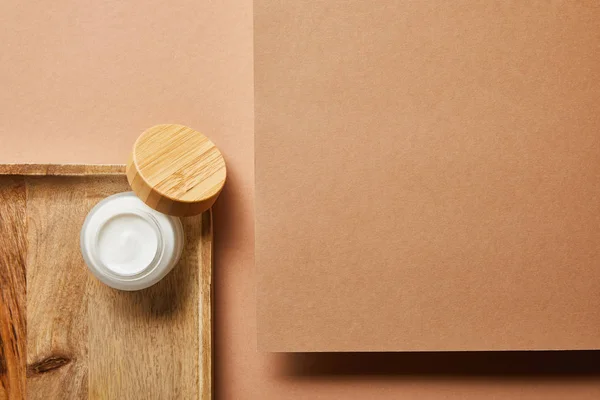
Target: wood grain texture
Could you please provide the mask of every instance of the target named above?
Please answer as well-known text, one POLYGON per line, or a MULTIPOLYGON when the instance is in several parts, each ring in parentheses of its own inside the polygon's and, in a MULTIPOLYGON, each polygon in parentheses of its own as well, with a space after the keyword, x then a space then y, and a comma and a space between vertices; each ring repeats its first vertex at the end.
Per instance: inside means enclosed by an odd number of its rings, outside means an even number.
MULTIPOLYGON (((201 275, 200 278, 200 292, 199 301, 200 325, 198 330, 200 339, 199 342, 200 349, 199 353, 200 383, 200 392, 202 400, 211 398, 213 391, 213 370, 212 366, 213 362, 213 321, 212 317, 213 297, 212 282, 213 246, 212 214, 210 210, 201 214, 201 227, 200 231, 192 231, 189 237, 209 238, 211 240, 204 240, 198 241, 200 244, 197 249, 199 258, 195 264, 200 266, 201 275)), ((184 219, 184 228, 187 236, 187 226, 191 224, 184 219)))
POLYGON ((87 371, 88 367, 87 346, 87 326, 86 322, 87 302, 86 290, 87 272, 76 246, 79 239, 79 232, 88 210, 85 200, 88 179, 49 176, 27 178, 27 216, 28 222, 27 239, 28 245, 27 258, 27 333, 28 397, 32 399, 59 398, 83 398, 87 392, 87 371))
POLYGON ((82 176, 99 175, 103 176, 110 175, 122 175, 125 171, 125 166, 116 164, 110 165, 104 165, 90 164, 86 165, 76 164, 0 164, 0 175, 17 175, 36 176, 34 175, 50 176, 54 175, 59 176, 82 176))
POLYGON ((172 124, 162 124, 148 129, 136 140, 127 168, 127 178, 134 192, 149 206, 161 212, 176 216, 190 216, 199 214, 207 210, 214 204, 224 185, 226 178, 226 166, 222 155, 213 142, 199 132, 185 126, 172 124))
POLYGON ((21 399, 25 397, 25 383, 26 343, 23 339, 26 335, 25 299, 26 293, 25 261, 26 243, 25 237, 26 231, 25 203, 26 193, 24 179, 20 177, 7 177, 0 181, 0 348, 0 399, 21 399))
POLYGON ((102 166, 87 166, 16 168, 3 165, 0 170, 35 176, 0 175, 0 192, 3 200, 10 194, 9 201, 1 202, 2 234, 7 229, 17 232, 16 239, 0 237, 1 263, 2 305, 0 309, 2 341, 0 398, 26 398, 111 399, 165 399, 172 398, 211 399, 212 336, 211 331, 211 257, 212 233, 210 212, 183 221, 187 241, 181 261, 165 279, 146 290, 135 292, 121 292, 103 285, 88 272, 79 251, 79 230, 88 211, 103 197, 129 189, 121 166, 108 166, 106 176, 102 166), (16 324, 16 334, 11 334, 13 324, 5 315, 9 309, 23 320, 16 324), (7 277, 5 270, 21 272, 22 278, 7 277), (5 336, 13 339, 7 352, 5 336), (25 303, 28 331, 25 335, 25 303), (27 291, 25 296, 25 275, 27 291))

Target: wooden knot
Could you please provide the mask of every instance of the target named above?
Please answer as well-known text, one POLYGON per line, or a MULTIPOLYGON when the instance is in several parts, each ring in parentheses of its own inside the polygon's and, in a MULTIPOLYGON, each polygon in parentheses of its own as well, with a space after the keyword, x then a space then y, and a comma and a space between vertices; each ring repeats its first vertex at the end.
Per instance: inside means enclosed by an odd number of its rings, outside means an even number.
POLYGON ((46 373, 59 368, 66 365, 72 361, 71 359, 65 357, 59 356, 50 356, 27 366, 27 375, 28 377, 41 374, 46 373))

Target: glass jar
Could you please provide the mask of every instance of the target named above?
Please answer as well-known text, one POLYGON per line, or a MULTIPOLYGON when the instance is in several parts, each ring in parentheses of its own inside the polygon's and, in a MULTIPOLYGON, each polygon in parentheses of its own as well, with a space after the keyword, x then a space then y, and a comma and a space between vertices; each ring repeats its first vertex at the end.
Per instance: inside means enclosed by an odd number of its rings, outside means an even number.
POLYGON ((107 197, 98 203, 88 214, 83 225, 80 236, 81 253, 90 271, 102 282, 114 288, 122 290, 138 290, 146 288, 156 283, 169 273, 177 263, 183 250, 184 236, 182 224, 179 218, 163 214, 150 208, 132 192, 124 192, 107 197))

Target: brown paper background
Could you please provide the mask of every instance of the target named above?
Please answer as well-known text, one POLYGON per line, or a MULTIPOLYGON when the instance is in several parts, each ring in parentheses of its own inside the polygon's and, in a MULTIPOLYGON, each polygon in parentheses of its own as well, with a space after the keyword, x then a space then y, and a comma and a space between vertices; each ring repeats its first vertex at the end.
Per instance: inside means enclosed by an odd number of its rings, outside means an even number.
POLYGON ((273 351, 375 351, 600 349, 600 41, 600 4, 587 2, 509 1, 302 1, 256 0, 255 5, 256 196, 256 262, 258 274, 258 349, 273 351))
MULTIPOLYGON (((19 4, 15 1, 0 2, 0 162, 55 162, 122 163, 140 130, 156 122, 173 121, 189 124, 211 135, 227 157, 230 179, 216 207, 215 324, 215 359, 216 399, 354 399, 427 398, 441 399, 524 398, 531 399, 598 398, 600 394, 599 356, 594 352, 557 353, 343 354, 271 354, 257 352, 256 345, 253 191, 252 2, 248 0, 148 2, 85 2, 60 0, 56 2, 34 1, 19 4), (177 54, 187 68, 196 70, 183 88, 186 95, 175 103, 139 96, 145 90, 140 84, 129 86, 125 94, 130 100, 120 102, 121 107, 114 107, 116 88, 131 85, 125 78, 113 82, 106 77, 123 69, 133 70, 137 60, 147 59, 160 45, 146 36, 157 27, 148 21, 155 21, 167 35, 163 41, 181 43, 177 54), (134 49, 132 54, 109 59, 95 56, 113 45, 113 39, 123 40, 134 49), (72 42, 72 35, 112 36, 110 43, 92 41, 88 43, 72 42), (78 105, 74 99, 84 94, 89 99, 85 113, 60 112, 78 105), (185 101, 195 104, 184 115, 179 110, 185 101), (100 121, 103 114, 105 120, 98 126, 88 123, 89 119, 100 121), (111 92, 111 101, 105 101, 104 91, 111 92), (47 82, 42 86, 39 74, 45 74, 47 82), (184 8, 184 17, 172 14, 184 8), (187 35, 187 42, 179 42, 179 37, 187 35), (109 113, 102 112, 107 107, 113 110, 109 113), (73 76, 79 76, 77 86, 73 76)), ((138 72, 153 75, 168 89, 172 75, 164 69, 147 64, 138 72)))

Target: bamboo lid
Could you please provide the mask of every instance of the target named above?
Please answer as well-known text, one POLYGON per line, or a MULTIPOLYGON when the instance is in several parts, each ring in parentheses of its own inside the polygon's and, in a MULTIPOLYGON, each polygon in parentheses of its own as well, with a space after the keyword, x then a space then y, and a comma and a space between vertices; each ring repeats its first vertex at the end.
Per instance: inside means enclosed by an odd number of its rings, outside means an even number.
POLYGON ((226 167, 223 157, 213 142, 200 133, 188 127, 174 124, 164 124, 149 128, 136 141, 127 166, 127 178, 135 194, 150 207, 163 213, 175 216, 189 216, 199 214, 207 210, 213 205, 222 189, 226 179, 226 167))

